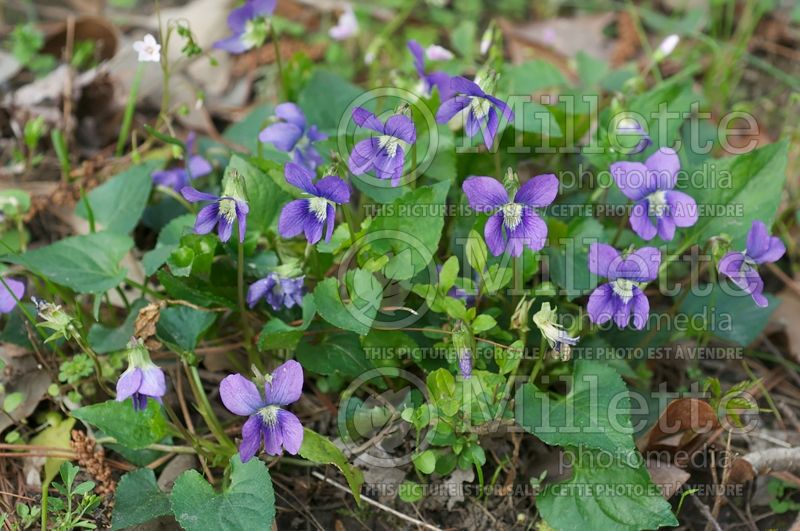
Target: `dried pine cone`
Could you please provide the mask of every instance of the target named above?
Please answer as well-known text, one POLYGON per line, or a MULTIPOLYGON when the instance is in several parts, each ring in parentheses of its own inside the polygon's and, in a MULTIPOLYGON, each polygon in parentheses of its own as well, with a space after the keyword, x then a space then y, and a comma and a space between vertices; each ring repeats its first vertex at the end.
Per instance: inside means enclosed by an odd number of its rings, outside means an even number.
POLYGON ((106 463, 104 450, 102 447, 95 449, 96 444, 94 439, 90 437, 83 432, 73 429, 72 434, 71 446, 77 455, 78 462, 97 483, 95 490, 99 495, 108 496, 112 495, 116 488, 116 483, 112 478, 112 474, 110 466, 106 463))

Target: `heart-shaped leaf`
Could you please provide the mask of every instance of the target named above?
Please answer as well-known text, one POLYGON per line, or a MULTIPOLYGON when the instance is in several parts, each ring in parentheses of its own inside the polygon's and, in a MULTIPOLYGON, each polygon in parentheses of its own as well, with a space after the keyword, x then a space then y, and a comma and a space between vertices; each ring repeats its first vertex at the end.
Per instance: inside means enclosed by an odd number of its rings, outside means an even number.
POLYGON ((265 462, 254 458, 243 464, 237 454, 231 458, 230 484, 219 493, 195 470, 186 471, 175 482, 170 500, 175 518, 186 531, 206 531, 212 529, 226 529, 271 530, 275 516, 275 500, 272 482, 265 462))

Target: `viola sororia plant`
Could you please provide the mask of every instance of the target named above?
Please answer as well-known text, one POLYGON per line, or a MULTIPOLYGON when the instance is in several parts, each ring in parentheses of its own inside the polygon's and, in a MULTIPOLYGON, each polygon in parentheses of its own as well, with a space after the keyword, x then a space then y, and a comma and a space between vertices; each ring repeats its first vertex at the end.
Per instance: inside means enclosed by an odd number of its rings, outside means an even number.
POLYGON ((313 529, 789 529, 798 509, 797 396, 797 182, 797 98, 788 97, 798 73, 784 70, 800 46, 797 9, 731 1, 700 8, 647 2, 629 3, 598 26, 595 2, 589 16, 561 3, 426 1, 337 4, 266 0, 161 3, 109 2, 112 18, 78 17, 44 26, 14 22, 25 16, 51 17, 59 9, 11 6, 1 81, 10 92, 0 102, 0 426, 0 521, 9 529, 126 529, 152 524, 192 530, 313 529), (135 29, 147 19, 156 24, 147 35, 135 29))

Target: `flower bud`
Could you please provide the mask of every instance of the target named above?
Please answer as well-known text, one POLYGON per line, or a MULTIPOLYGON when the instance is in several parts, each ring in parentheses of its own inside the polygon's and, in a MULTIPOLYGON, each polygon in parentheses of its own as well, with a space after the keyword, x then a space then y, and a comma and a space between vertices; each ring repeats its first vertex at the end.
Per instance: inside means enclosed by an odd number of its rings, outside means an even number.
POLYGON ((32 299, 37 309, 38 317, 44 321, 37 324, 36 327, 52 329, 54 333, 44 341, 46 343, 62 337, 67 340, 78 337, 78 333, 74 323, 74 319, 62 310, 61 306, 35 298, 32 299))

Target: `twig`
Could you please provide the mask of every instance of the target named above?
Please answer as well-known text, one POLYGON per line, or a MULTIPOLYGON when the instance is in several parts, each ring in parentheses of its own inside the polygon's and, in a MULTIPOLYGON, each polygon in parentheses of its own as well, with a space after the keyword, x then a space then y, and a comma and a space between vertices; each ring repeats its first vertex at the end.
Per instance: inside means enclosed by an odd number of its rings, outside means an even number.
MULTIPOLYGON (((725 461, 719 490, 717 492, 712 509, 711 513, 714 519, 718 517, 725 496, 724 491, 729 479, 732 461, 730 458, 731 438, 732 432, 729 430, 727 439, 725 453, 726 457, 725 461)), ((706 527, 706 531, 710 531, 711 525, 710 522, 706 527)))
MULTIPOLYGON (((362 494, 361 500, 406 521, 433 531, 444 531, 440 528, 432 525, 404 514, 374 500, 363 495, 362 494)), ((350 489, 314 470, 311 474, 318 479, 328 483, 340 490, 347 493, 351 493, 350 489)))
POLYGON ((746 463, 750 468, 749 472, 754 476, 774 471, 783 471, 796 472, 800 471, 800 447, 792 448, 773 448, 749 453, 741 457, 738 461, 746 463))
POLYGON ((694 504, 707 520, 709 525, 716 531, 723 531, 720 525, 712 515, 710 510, 707 505, 702 502, 695 495, 690 495, 691 500, 694 504))
POLYGON ((767 266, 770 271, 774 274, 792 291, 797 295, 800 296, 800 285, 779 268, 779 267, 772 263, 768 263, 767 266))

